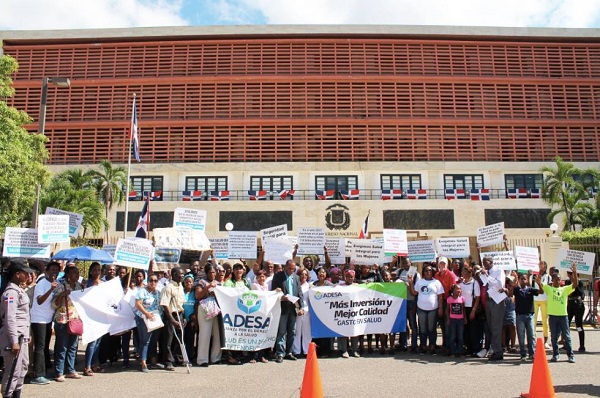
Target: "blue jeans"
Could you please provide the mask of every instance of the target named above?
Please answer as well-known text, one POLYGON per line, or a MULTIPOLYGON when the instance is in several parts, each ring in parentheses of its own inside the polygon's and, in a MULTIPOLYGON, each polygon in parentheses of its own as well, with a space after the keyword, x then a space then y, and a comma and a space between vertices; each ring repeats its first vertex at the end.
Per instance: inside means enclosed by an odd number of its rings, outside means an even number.
POLYGON ((448 342, 450 349, 450 354, 462 354, 463 347, 464 343, 464 319, 455 319, 451 318, 450 323, 447 328, 448 332, 448 342))
MULTIPOLYGON (((410 349, 416 349, 417 347, 418 328, 417 323, 416 300, 414 300, 407 300, 407 318, 409 326, 411 330, 411 342, 410 349)), ((400 335, 400 345, 406 348, 408 344, 407 339, 407 332, 401 332, 400 335)))
POLYGON ((92 365, 97 365, 99 362, 98 356, 101 338, 98 339, 89 343, 86 348, 85 355, 85 368, 88 369, 92 367, 92 365))
POLYGON ((549 315, 549 323, 553 353, 554 358, 559 356, 558 340, 561 335, 564 335, 565 345, 566 352, 569 357, 573 356, 573 353, 571 341, 570 330, 567 316, 557 316, 549 315))
POLYGON ((78 342, 78 336, 68 334, 67 329, 67 324, 55 323, 54 327, 55 329, 55 343, 54 348, 55 370, 56 376, 65 375, 65 363, 66 365, 66 372, 67 374, 75 372, 75 360, 78 342))
POLYGON ((143 319, 136 315, 135 318, 137 328, 138 338, 138 344, 137 351, 139 355, 141 361, 147 361, 148 356, 152 357, 156 357, 157 353, 157 344, 159 335, 161 329, 159 329, 149 332, 143 319))
POLYGON ((297 316, 295 310, 292 306, 285 306, 289 308, 285 308, 282 302, 282 309, 276 340, 275 347, 277 356, 284 356, 292 353, 292 347, 295 336, 296 318, 297 316))
POLYGON ((520 349, 520 354, 522 358, 526 355, 525 338, 526 335, 527 339, 527 352, 530 357, 534 355, 536 345, 535 336, 534 320, 533 313, 528 314, 516 314, 516 321, 517 335, 519 343, 520 349))
POLYGON ((420 342, 422 347, 427 347, 427 342, 429 339, 429 345, 432 347, 436 345, 437 335, 436 324, 437 326, 437 314, 438 310, 436 309, 430 311, 424 310, 417 308, 417 313, 418 317, 419 325, 420 342))

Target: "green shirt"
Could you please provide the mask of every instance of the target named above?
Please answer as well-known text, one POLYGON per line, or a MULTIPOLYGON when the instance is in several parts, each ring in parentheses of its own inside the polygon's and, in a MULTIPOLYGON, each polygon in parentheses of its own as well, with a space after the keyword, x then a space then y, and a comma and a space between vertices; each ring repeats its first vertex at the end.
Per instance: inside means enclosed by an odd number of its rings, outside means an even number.
POLYGON ((567 316, 567 308, 568 296, 574 291, 573 285, 569 285, 561 287, 556 288, 550 285, 543 285, 543 289, 547 296, 547 307, 548 315, 557 316, 567 316))

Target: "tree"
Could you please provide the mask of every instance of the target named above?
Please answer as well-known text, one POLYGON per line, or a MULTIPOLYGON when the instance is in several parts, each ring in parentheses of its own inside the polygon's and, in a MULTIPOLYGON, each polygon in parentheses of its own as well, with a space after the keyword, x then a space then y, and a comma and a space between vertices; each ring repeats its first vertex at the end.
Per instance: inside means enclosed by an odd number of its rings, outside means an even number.
MULTIPOLYGON (((44 164, 48 156, 45 146, 46 136, 30 133, 23 127, 32 121, 26 113, 11 107, 4 101, 0 99, 0 171, 0 221, 0 232, 4 231, 5 227, 20 225, 25 220, 30 218, 32 208, 36 199, 36 191, 38 184, 44 184, 48 179, 50 174, 44 164)), ((14 90, 10 76, 17 71, 18 65, 14 58, 4 54, 0 59, 0 98, 11 98, 14 94, 14 90)))
MULTIPOLYGON (((94 186, 96 191, 103 203, 105 208, 105 219, 108 220, 108 213, 112 208, 114 204, 121 205, 125 199, 124 187, 126 186, 127 178, 127 170, 123 167, 113 167, 112 163, 106 159, 99 163, 100 170, 90 170, 94 181, 94 186)), ((106 228, 107 240, 108 242, 108 228, 106 228)))
POLYGON ((575 179, 575 176, 581 176, 581 171, 571 163, 563 161, 559 156, 555 158, 556 168, 549 166, 544 166, 541 170, 544 174, 545 178, 542 190, 542 196, 545 202, 552 206, 558 206, 558 208, 553 210, 547 218, 551 224, 555 215, 564 213, 565 217, 564 228, 567 230, 575 230, 574 220, 571 213, 573 207, 585 192, 583 185, 575 179), (579 199, 573 200, 572 195, 576 195, 579 199))

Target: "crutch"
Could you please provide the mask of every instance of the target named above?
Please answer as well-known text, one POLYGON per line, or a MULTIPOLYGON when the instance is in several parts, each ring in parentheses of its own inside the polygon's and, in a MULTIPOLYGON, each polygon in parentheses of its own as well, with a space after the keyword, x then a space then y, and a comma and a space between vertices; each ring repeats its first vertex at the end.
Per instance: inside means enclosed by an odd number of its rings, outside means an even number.
POLYGON ((190 363, 185 345, 184 338, 184 327, 179 312, 176 312, 177 316, 177 319, 180 326, 181 336, 179 336, 175 327, 173 324, 171 325, 173 329, 176 338, 180 346, 180 348, 182 352, 182 356, 185 363, 186 364, 187 372, 189 375, 191 372, 190 367, 190 363))

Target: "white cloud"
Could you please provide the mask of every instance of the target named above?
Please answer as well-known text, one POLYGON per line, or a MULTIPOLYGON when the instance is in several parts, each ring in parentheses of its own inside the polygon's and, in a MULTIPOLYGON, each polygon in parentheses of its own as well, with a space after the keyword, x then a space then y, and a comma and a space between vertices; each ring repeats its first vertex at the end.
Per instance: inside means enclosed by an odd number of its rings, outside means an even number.
POLYGON ((58 0, 54 1, 42 0, 2 0, 2 11, 0 15, 0 29, 10 30, 17 29, 67 29, 90 28, 118 28, 129 27, 186 25, 187 23, 180 15, 182 0, 58 0))

